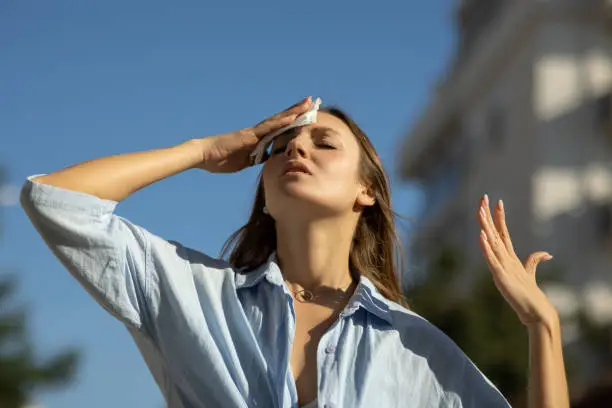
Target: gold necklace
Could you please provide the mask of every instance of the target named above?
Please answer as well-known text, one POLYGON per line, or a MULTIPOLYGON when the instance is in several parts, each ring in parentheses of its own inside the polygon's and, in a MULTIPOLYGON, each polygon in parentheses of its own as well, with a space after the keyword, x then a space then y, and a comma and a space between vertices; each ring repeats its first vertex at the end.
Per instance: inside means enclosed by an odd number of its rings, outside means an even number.
MULTIPOLYGON (((294 291, 289 285, 287 285, 294 297, 294 299, 302 303, 312 302, 314 300, 319 298, 321 294, 316 294, 312 291, 304 288, 298 291, 294 291)), ((352 285, 353 281, 351 280, 347 286, 341 289, 343 293, 342 298, 348 295, 347 294, 346 290, 352 285)), ((337 291, 340 288, 336 288, 337 291)))

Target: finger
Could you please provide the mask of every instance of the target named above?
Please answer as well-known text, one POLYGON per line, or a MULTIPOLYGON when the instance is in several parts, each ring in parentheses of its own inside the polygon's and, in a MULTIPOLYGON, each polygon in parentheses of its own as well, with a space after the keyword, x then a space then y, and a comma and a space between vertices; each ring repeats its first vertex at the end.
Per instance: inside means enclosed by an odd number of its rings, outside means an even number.
POLYGON ((515 255, 515 253, 506 222, 505 212, 502 200, 499 200, 495 209, 495 225, 500 237, 506 248, 511 255, 515 255))
POLYGON ((265 119, 253 127, 253 129, 257 137, 261 138, 267 134, 290 124, 296 120, 298 116, 306 112, 312 105, 312 99, 310 96, 287 109, 265 119))
POLYGON ((313 97, 309 96, 299 102, 291 106, 284 111, 289 112, 291 112, 306 107, 306 111, 309 108, 312 103, 312 98, 313 97))
POLYGON ((268 134, 292 123, 296 120, 298 115, 294 114, 291 115, 278 117, 274 117, 267 119, 253 127, 253 130, 258 138, 260 138, 268 134))
POLYGON ((298 115, 306 112, 312 105, 312 97, 308 95, 308 97, 295 104, 284 110, 272 116, 268 119, 278 118, 290 115, 298 115))
MULTIPOLYGON (((486 219, 488 224, 492 226, 494 229, 494 225, 492 215, 490 210, 490 206, 489 199, 487 194, 486 193, 483 197, 483 201, 482 205, 485 210, 486 219)), ((495 231, 497 232, 496 228, 495 231)))
POLYGON ((492 273, 496 275, 503 273, 503 268, 500 261, 493 250, 488 239, 485 231, 481 230, 479 238, 479 242, 484 256, 487 263, 492 273))
POLYGON ((528 256, 524 264, 524 267, 528 274, 535 275, 537 267, 541 261, 547 261, 553 258, 549 253, 540 251, 541 252, 535 252, 528 256))
POLYGON ((501 262, 508 255, 507 250, 502 242, 491 218, 490 212, 488 208, 488 200, 486 194, 481 201, 481 205, 479 211, 479 219, 481 226, 485 233, 490 246, 501 262))

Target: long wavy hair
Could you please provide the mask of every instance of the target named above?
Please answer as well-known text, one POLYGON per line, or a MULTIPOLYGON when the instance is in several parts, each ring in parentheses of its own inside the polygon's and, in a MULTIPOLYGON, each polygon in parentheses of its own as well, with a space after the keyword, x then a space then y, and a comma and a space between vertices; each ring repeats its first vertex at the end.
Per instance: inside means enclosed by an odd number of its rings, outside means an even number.
MULTIPOLYGON (((341 119, 350 129, 358 141, 361 151, 359 169, 361 182, 368 186, 375 199, 375 205, 364 207, 355 229, 349 256, 349 266, 353 279, 357 280, 360 274, 370 279, 383 296, 406 307, 408 304, 402 293, 399 282, 404 268, 404 254, 399 236, 396 230, 391 202, 389 181, 380 159, 370 140, 359 126, 345 112, 335 107, 327 107, 320 110, 341 119)), ((262 211, 265 204, 262 174, 260 173, 254 202, 248 222, 230 236, 223 246, 221 256, 233 265, 247 273, 262 265, 276 249, 277 241, 274 219, 262 211)))

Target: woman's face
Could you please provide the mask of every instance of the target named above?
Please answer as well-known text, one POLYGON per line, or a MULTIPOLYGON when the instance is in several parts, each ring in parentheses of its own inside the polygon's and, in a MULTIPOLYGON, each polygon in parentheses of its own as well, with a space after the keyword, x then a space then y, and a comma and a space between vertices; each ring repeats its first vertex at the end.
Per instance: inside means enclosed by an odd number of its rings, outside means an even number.
POLYGON ((366 190, 359 180, 360 147, 349 127, 340 119, 326 112, 319 112, 315 124, 292 129, 277 138, 272 146, 271 155, 264 165, 263 177, 266 205, 271 215, 276 218, 285 213, 293 215, 316 212, 328 215, 345 213, 352 211, 356 203, 363 205, 371 205, 371 200, 366 195, 366 190))

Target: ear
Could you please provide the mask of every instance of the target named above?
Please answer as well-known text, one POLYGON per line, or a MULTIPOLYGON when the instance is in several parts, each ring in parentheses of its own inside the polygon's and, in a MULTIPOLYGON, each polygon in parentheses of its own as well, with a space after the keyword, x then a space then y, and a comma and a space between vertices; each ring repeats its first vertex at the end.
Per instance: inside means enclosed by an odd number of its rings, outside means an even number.
POLYGON ((356 202, 359 206, 364 207, 372 206, 374 205, 376 201, 371 189, 368 188, 364 186, 362 186, 359 192, 357 197, 356 202))

